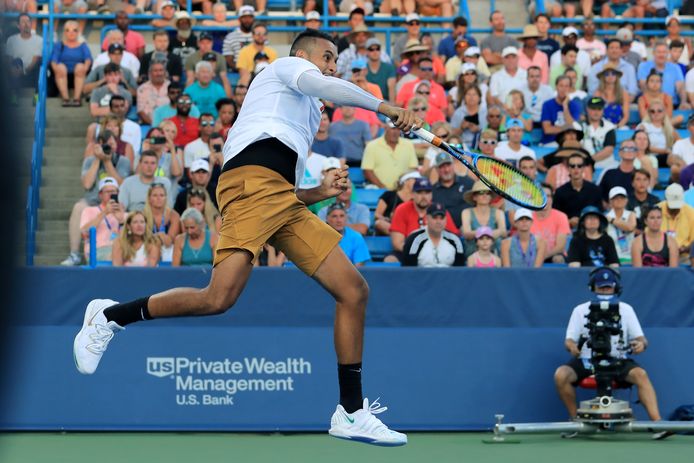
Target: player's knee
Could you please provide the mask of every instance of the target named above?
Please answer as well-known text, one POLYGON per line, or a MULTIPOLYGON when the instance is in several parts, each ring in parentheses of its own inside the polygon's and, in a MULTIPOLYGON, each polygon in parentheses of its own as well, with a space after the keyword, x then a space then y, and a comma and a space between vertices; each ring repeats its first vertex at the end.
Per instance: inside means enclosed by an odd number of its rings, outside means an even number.
POLYGON ((226 294, 222 294, 214 293, 208 290, 207 291, 205 301, 205 313, 209 315, 219 315, 224 313, 231 309, 238 299, 238 292, 234 292, 226 294))

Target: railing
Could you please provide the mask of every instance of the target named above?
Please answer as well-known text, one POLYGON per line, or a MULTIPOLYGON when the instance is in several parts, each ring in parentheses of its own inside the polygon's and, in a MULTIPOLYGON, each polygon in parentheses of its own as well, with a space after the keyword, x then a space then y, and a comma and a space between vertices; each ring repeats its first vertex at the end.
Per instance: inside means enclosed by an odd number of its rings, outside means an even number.
POLYGON ((49 29, 53 28, 44 24, 43 29, 43 42, 42 59, 38 81, 38 96, 36 103, 34 122, 34 141, 32 145, 31 172, 31 182, 28 188, 26 211, 26 265, 33 265, 35 250, 35 237, 38 224, 38 211, 40 199, 40 189, 42 174, 43 153, 45 140, 47 81, 47 71, 50 54, 52 50, 52 42, 49 38, 49 29))

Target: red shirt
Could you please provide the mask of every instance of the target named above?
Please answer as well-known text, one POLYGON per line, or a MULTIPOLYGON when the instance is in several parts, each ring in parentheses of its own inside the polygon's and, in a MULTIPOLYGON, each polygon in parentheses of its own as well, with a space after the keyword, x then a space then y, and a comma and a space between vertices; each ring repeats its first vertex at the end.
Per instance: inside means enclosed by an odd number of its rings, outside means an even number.
MULTIPOLYGON (((448 106, 448 102, 445 91, 441 85, 430 80, 430 94, 428 100, 430 106, 436 107, 442 111, 445 112, 448 106)), ((396 102, 403 107, 405 107, 410 99, 414 96, 415 89, 421 80, 420 78, 415 80, 411 81, 404 84, 398 93, 396 98, 396 102)))
POLYGON ((185 123, 177 115, 168 119, 175 123, 177 127, 177 134, 174 140, 175 145, 180 146, 184 146, 193 141, 199 138, 199 118, 187 117, 185 123))
MULTIPOLYGON (((421 218, 415 207, 414 202, 411 200, 397 206, 393 214, 391 222, 391 232, 395 231, 401 233, 406 236, 425 225, 427 216, 426 212, 421 218)), ((446 213, 446 230, 457 235, 460 234, 448 210, 446 213)))

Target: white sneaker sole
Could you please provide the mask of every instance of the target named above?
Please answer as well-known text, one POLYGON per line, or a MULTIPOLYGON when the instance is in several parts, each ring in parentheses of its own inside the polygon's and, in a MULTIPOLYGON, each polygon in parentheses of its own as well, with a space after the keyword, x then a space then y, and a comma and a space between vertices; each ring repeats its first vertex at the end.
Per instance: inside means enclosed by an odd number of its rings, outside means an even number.
POLYGON ((95 299, 88 304, 86 309, 82 327, 76 336, 73 342, 73 357, 77 370, 82 374, 88 375, 93 373, 82 368, 78 360, 76 353, 78 346, 77 341, 82 333, 88 325, 89 320, 91 320, 98 311, 115 304, 117 302, 105 299, 95 299), (106 301, 113 302, 113 304, 102 305, 106 301))
POLYGON ((407 444, 407 440, 404 441, 400 440, 383 440, 363 435, 351 434, 340 428, 331 428, 328 432, 331 436, 336 438, 364 443, 372 445, 387 447, 395 447, 407 444))

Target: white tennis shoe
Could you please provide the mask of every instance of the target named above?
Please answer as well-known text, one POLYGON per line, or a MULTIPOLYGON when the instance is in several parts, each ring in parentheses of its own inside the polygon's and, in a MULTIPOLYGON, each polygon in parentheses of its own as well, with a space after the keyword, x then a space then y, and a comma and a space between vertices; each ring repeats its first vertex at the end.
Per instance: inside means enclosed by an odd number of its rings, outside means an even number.
POLYGON ((338 438, 357 441, 382 446, 399 446, 407 444, 407 435, 391 430, 374 415, 387 411, 387 407, 381 407, 377 398, 371 405, 365 397, 363 404, 363 408, 350 414, 338 403, 336 410, 332 416, 331 421, 330 435, 338 438))
POLYGON ((125 329, 113 321, 107 321, 103 311, 107 308, 117 304, 117 302, 109 299, 95 299, 88 304, 85 313, 84 321, 81 329, 75 338, 73 345, 73 356, 78 371, 83 374, 93 374, 97 368, 102 356, 115 333, 125 329))

